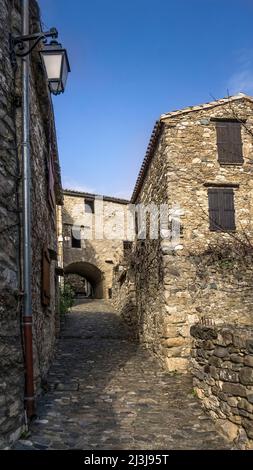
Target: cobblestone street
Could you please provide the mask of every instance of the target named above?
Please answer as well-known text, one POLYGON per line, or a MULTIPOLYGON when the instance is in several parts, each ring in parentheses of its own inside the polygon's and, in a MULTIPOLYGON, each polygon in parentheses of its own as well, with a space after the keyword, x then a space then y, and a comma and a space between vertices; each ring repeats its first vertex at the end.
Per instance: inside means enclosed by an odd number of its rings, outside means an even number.
POLYGON ((74 308, 67 318, 58 346, 57 354, 49 375, 49 390, 40 399, 38 406, 38 419, 32 424, 30 437, 16 443, 15 449, 189 449, 224 449, 230 447, 216 432, 210 419, 205 415, 193 393, 191 377, 169 374, 163 371, 144 348, 128 340, 128 334, 118 315, 112 311, 110 304, 103 301, 87 301, 74 308))

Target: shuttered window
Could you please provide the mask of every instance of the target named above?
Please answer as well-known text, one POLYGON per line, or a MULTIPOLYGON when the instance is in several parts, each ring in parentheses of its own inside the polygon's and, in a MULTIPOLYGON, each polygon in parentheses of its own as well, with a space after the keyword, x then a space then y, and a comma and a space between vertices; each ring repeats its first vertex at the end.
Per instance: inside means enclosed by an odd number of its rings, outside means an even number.
POLYGON ((50 256, 48 251, 45 247, 43 250, 42 257, 42 304, 46 306, 50 305, 50 256))
POLYGON ((242 146, 241 133, 241 125, 239 122, 221 121, 217 121, 216 124, 217 141, 218 153, 218 159, 221 164, 242 164, 243 162, 242 146))
POLYGON ((234 193, 232 188, 210 188, 208 191, 209 209, 209 213, 210 231, 231 231, 235 230, 235 222, 234 199, 234 193))
POLYGON ((79 228, 75 227, 71 229, 71 244, 72 248, 81 248, 81 229, 79 228))
POLYGON ((94 214, 94 201, 92 200, 85 200, 85 213, 89 213, 94 214))

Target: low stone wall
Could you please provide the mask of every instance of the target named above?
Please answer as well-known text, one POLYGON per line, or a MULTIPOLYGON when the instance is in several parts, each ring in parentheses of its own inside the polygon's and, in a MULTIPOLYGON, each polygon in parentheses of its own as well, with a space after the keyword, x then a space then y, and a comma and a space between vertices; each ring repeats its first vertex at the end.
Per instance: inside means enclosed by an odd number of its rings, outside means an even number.
POLYGON ((199 323, 191 327, 191 335, 194 339, 192 354, 192 371, 194 378, 194 388, 197 395, 201 400, 204 407, 230 440, 243 449, 253 449, 253 327, 239 327, 228 325, 218 326, 207 326, 199 323))

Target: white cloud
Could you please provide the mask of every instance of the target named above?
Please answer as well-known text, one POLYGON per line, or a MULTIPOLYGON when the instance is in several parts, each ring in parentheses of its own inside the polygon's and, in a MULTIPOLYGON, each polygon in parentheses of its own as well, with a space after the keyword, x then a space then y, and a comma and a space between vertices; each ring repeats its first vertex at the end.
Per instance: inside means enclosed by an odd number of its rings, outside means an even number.
POLYGON ((120 191, 115 193, 117 194, 114 194, 114 197, 121 198, 123 199, 130 200, 130 199, 132 195, 132 191, 130 190, 124 190, 120 191))
POLYGON ((91 193, 95 194, 96 192, 96 190, 94 188, 87 186, 84 184, 80 183, 77 181, 76 180, 63 177, 63 188, 66 189, 70 189, 76 191, 91 193))
POLYGON ((236 61, 237 63, 237 69, 232 75, 228 81, 228 85, 227 87, 230 95, 236 94, 242 92, 248 94, 253 94, 253 55, 252 51, 242 50, 238 56, 236 61))

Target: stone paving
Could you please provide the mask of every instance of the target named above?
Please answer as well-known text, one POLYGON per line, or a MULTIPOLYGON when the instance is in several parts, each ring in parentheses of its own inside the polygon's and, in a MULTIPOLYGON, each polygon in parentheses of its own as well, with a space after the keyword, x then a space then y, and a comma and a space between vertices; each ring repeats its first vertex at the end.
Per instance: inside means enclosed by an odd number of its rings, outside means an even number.
POLYGON ((127 330, 120 318, 106 301, 87 301, 75 307, 71 313, 67 315, 65 326, 59 342, 56 357, 49 374, 48 383, 48 390, 40 399, 38 405, 38 419, 31 425, 31 435, 25 440, 18 441, 15 445, 14 449, 71 449, 95 450, 104 449, 150 449, 226 449, 230 446, 216 431, 212 422, 204 413, 193 393, 191 376, 170 374, 164 371, 143 347, 130 341, 127 330))

